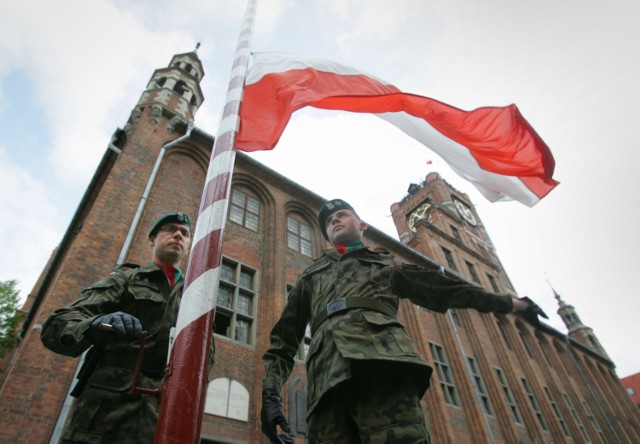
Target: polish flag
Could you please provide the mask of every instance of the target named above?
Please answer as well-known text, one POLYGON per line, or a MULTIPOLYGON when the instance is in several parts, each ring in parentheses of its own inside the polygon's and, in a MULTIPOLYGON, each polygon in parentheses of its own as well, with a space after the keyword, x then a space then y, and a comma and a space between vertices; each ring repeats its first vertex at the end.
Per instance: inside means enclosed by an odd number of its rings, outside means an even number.
POLYGON ((403 92, 391 84, 346 66, 330 61, 296 54, 276 53, 255 53, 253 63, 248 72, 240 112, 240 125, 236 140, 236 149, 244 151, 270 150, 276 145, 293 112, 306 106, 363 113, 373 113, 394 125, 441 156, 460 176, 469 181, 490 201, 515 200, 532 207, 559 183, 552 178, 555 162, 548 147, 520 113, 515 105, 504 107, 485 107, 470 111, 461 110, 430 98, 403 92))

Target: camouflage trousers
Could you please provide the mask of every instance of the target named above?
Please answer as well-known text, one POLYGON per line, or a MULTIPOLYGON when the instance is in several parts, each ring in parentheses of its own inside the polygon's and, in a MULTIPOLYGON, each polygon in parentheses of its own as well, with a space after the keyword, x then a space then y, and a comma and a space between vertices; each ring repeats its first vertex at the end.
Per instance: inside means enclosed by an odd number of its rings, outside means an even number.
POLYGON ((404 444, 430 443, 430 438, 425 422, 424 413, 413 378, 403 372, 404 366, 390 365, 376 361, 367 361, 365 365, 359 364, 352 373, 352 378, 340 384, 326 393, 308 418, 308 440, 310 444, 340 443, 349 444, 361 443, 366 444, 404 444))
MULTIPOLYGON (((136 444, 153 443, 156 429, 159 410, 159 403, 157 398, 148 395, 128 393, 128 386, 121 391, 110 390, 87 385, 79 398, 71 416, 64 430, 61 442, 67 444, 73 443, 136 444)), ((160 380, 148 378, 141 374, 140 385, 146 388, 157 388, 160 384, 160 380)))

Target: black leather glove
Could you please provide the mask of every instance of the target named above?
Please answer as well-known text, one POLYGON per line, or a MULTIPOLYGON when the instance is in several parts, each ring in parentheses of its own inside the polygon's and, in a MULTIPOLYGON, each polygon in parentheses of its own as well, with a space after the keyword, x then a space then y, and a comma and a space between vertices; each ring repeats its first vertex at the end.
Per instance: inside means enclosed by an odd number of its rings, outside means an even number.
POLYGON ((124 312, 116 312, 99 316, 93 320, 89 328, 83 335, 92 343, 99 346, 118 341, 132 341, 138 339, 142 336, 142 326, 140 322, 136 317, 124 312), (110 325, 110 327, 102 324, 110 325))
POLYGON ((520 298, 525 301, 529 304, 527 308, 522 312, 523 317, 530 323, 535 326, 540 326, 541 324, 538 315, 548 320, 548 317, 541 308, 528 297, 524 296, 526 297, 520 298))
POLYGON ((276 427, 278 424, 286 434, 292 432, 283 413, 282 400, 278 393, 274 389, 266 388, 262 394, 262 406, 261 415, 262 431, 269 439, 273 444, 293 444, 293 439, 287 435, 278 435, 276 427))

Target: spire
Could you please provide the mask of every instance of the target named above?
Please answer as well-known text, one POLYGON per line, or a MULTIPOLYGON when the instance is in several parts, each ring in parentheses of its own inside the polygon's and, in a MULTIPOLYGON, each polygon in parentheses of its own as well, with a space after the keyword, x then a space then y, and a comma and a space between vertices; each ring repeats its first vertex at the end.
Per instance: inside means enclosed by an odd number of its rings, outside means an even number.
POLYGON ((565 302, 560 295, 554 288, 548 278, 547 281, 553 292, 555 297, 559 304, 559 308, 557 312, 565 324, 568 330, 568 335, 579 342, 595 351, 608 359, 609 357, 590 327, 584 325, 580 319, 574 306, 565 303, 565 302))
POLYGON ((554 296, 558 302, 560 307, 561 308, 566 305, 559 293, 557 292, 547 277, 546 280, 548 284, 552 290, 554 294, 554 296))

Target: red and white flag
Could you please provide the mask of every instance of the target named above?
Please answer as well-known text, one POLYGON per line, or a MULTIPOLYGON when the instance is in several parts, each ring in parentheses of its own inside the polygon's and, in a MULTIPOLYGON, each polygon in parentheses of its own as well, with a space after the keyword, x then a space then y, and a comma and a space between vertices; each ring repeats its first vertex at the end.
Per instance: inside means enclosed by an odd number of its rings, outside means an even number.
POLYGON ((532 207, 559 183, 552 178, 555 162, 548 147, 524 118, 515 105, 504 107, 485 107, 470 111, 461 110, 430 98, 403 92, 389 83, 335 62, 296 54, 276 53, 256 53, 247 76, 240 113, 241 120, 235 148, 244 151, 270 150, 276 145, 293 112, 305 106, 374 114, 391 123, 438 154, 461 176, 472 183, 490 201, 515 200, 532 207))

